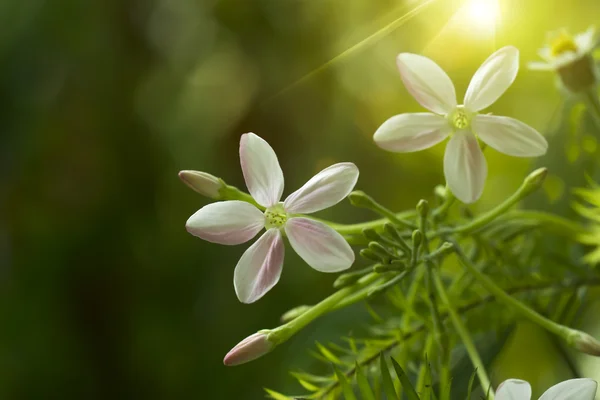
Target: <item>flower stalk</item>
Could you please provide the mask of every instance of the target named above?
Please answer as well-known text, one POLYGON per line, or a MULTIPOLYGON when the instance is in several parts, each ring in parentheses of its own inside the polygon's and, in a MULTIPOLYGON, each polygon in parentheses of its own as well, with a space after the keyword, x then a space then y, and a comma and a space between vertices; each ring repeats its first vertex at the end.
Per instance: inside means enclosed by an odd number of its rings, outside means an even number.
POLYGON ((498 299, 501 302, 532 322, 561 338, 570 346, 588 354, 598 356, 600 353, 600 342, 583 332, 568 327, 555 322, 543 316, 515 298, 506 293, 503 289, 496 285, 493 280, 481 273, 472 263, 457 244, 455 244, 458 257, 461 264, 475 279, 479 283, 498 299))

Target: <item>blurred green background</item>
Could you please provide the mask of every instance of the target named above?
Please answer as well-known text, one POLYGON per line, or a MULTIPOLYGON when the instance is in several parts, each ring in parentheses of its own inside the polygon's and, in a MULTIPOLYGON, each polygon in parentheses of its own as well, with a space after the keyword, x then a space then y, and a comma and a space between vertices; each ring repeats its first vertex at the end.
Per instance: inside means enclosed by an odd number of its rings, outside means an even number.
MULTIPOLYGON (((442 182, 442 144, 429 151, 403 155, 382 152, 370 140, 374 130, 393 114, 422 110, 404 89, 395 67, 395 56, 402 51, 422 53, 436 60, 452 77, 461 98, 475 69, 493 50, 510 43, 520 48, 522 69, 515 84, 490 111, 520 119, 547 133, 561 101, 551 74, 527 71, 525 62, 537 60, 536 51, 544 42, 546 31, 566 27, 577 33, 600 21, 600 3, 596 0, 499 0, 500 14, 495 25, 476 18, 457 0, 105 0, 94 2, 71 0, 1 0, 0 5, 0 297, 0 399, 82 398, 205 399, 264 399, 263 386, 290 393, 299 389, 286 371, 314 364, 306 349, 314 343, 351 330, 369 314, 358 306, 315 324, 270 355, 245 366, 225 368, 221 358, 234 344, 259 329, 277 326, 280 314, 299 304, 312 304, 331 292, 332 276, 320 274, 305 265, 289 250, 281 282, 257 304, 243 305, 237 301, 232 284, 234 266, 246 246, 226 247, 203 242, 184 231, 185 219, 207 202, 177 180, 178 170, 195 169, 210 172, 243 189, 237 145, 241 134, 252 130, 267 140, 276 150, 286 177, 286 194, 296 189, 321 168, 338 161, 354 161, 362 171, 358 187, 396 210, 413 207, 420 198, 431 198, 433 186, 442 182), (330 60, 417 7, 408 19, 328 64, 330 60)), ((488 151, 490 175, 484 195, 475 207, 485 209, 516 189, 531 162, 488 151)), ((371 216, 344 203, 321 215, 342 222, 358 222, 371 216)), ((545 380, 545 387, 559 376, 520 364, 512 376, 510 368, 501 375, 545 380)), ((536 349, 542 358, 546 351, 540 344, 536 349)))

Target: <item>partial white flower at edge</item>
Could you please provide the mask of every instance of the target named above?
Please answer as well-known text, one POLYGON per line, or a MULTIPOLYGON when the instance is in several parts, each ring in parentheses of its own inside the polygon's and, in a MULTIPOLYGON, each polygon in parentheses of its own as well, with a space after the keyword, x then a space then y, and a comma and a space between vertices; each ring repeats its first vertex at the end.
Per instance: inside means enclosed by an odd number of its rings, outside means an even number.
MULTIPOLYGON (((597 388, 597 382, 591 379, 584 378, 568 380, 555 385, 542 394, 539 400, 594 400, 597 388)), ((516 379, 509 379, 500 384, 497 390, 495 400, 531 400, 532 391, 528 382, 516 379)))
POLYGON ((353 190, 359 175, 358 168, 352 163, 339 163, 322 170, 297 191, 288 196, 284 202, 280 202, 284 187, 284 177, 275 152, 267 142, 253 133, 242 134, 240 145, 240 161, 247 188, 256 202, 267 209, 264 213, 252 204, 241 201, 225 201, 212 203, 202 208, 190 217, 185 225, 188 232, 207 241, 228 245, 236 245, 252 240, 264 227, 267 231, 245 251, 237 265, 234 274, 234 287, 239 300, 244 303, 256 302, 277 283, 280 277, 284 258, 284 245, 281 231, 287 236, 292 247, 305 262, 320 272, 337 272, 349 268, 355 260, 355 255, 346 240, 332 228, 323 223, 297 215, 313 213, 330 207, 341 201, 353 190))
POLYGON ((587 31, 578 34, 573 37, 565 30, 548 33, 548 44, 540 49, 537 53, 545 62, 532 62, 528 64, 528 68, 534 70, 540 70, 553 71, 561 69, 586 56, 590 56, 596 46, 598 46, 598 40, 596 36, 595 26, 590 26, 587 31))
POLYGON ((458 105, 454 85, 442 68, 429 58, 411 53, 400 53, 397 58, 397 64, 404 84, 414 99, 433 113, 409 113, 393 116, 382 124, 374 134, 376 144, 386 150, 397 152, 413 152, 431 147, 450 137, 444 156, 444 173, 449 188, 460 201, 471 204, 481 196, 487 175, 487 164, 477 138, 496 150, 511 156, 530 157, 543 155, 547 150, 547 140, 533 128, 518 120, 512 118, 478 113, 494 103, 509 87, 516 77, 519 67, 519 52, 515 47, 507 46, 493 53, 477 70, 469 85, 462 105, 458 105))

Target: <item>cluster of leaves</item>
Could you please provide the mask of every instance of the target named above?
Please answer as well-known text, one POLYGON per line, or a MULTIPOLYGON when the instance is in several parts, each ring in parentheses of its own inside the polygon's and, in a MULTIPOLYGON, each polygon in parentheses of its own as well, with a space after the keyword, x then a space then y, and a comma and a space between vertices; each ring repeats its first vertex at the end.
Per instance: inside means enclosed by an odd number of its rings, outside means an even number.
MULTIPOLYGON (((386 225, 382 231, 365 230, 364 235, 368 243, 361 254, 375 265, 341 277, 335 286, 374 270, 393 276, 370 292, 381 296, 368 296, 366 304, 373 320, 364 324, 363 337, 343 337, 339 343, 318 344, 314 356, 328 366, 334 364, 334 373, 316 373, 296 372, 291 373, 310 394, 289 397, 270 390, 269 395, 277 400, 294 398, 319 399, 356 398, 351 385, 366 399, 372 399, 365 393, 386 394, 390 400, 389 380, 394 384, 398 394, 400 386, 410 398, 430 399, 446 391, 452 391, 452 398, 465 398, 474 390, 483 398, 488 388, 480 388, 478 380, 467 382, 474 369, 461 342, 449 321, 448 309, 439 304, 439 318, 447 345, 451 347, 451 356, 447 363, 453 377, 452 387, 440 387, 439 355, 435 323, 431 315, 432 297, 425 278, 426 270, 423 262, 438 252, 442 255, 436 259, 452 303, 465 321, 485 364, 489 365, 501 350, 517 319, 514 313, 496 303, 495 298, 474 282, 472 276, 462 271, 455 256, 440 251, 444 240, 449 240, 461 247, 474 264, 508 293, 517 296, 535 310, 555 321, 569 325, 575 323, 590 285, 600 285, 600 276, 597 271, 566 256, 570 241, 549 239, 548 230, 540 220, 525 218, 525 214, 515 211, 507 213, 478 231, 463 237, 448 235, 434 240, 431 244, 439 248, 416 263, 411 261, 411 252, 415 252, 415 243, 408 248, 398 242, 411 237, 412 226, 419 225, 418 219, 393 227, 386 225), (384 354, 392 356, 396 374, 390 378, 385 363, 378 362, 384 354), (373 391, 366 391, 364 370, 373 382, 373 391), (398 362, 407 366, 405 375, 398 362), (410 383, 410 379, 416 382, 415 388, 410 383), (408 297, 415 292, 414 300, 408 297)), ((462 210, 452 219, 436 223, 436 230, 452 232, 452 228, 469 222, 473 218, 466 210, 462 210)))

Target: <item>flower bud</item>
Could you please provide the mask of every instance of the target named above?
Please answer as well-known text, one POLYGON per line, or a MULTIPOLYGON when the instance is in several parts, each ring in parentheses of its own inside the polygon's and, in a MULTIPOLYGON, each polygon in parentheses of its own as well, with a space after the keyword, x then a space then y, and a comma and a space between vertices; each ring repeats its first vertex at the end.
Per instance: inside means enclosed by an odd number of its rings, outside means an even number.
POLYGON ((547 176, 548 172, 547 168, 539 168, 534 171, 526 177, 524 181, 523 186, 524 195, 527 195, 540 188, 544 182, 547 176))
POLYGON ((425 200, 423 199, 419 201, 416 207, 418 213, 421 217, 422 218, 426 218, 429 212, 429 203, 425 200))
POLYGON ((574 338, 573 342, 573 346, 578 350, 584 353, 595 356, 600 356, 600 342, 594 338, 590 335, 584 332, 577 332, 577 334, 574 338))
POLYGON ((595 69, 594 59, 590 55, 586 55, 562 67, 557 70, 562 83, 569 91, 577 93, 594 87, 597 82, 597 75, 595 69))
POLYGON ((220 190, 224 185, 220 179, 210 174, 204 172, 188 170, 179 171, 179 177, 185 184, 198 193, 206 197, 216 200, 221 199, 220 190))
POLYGON ((232 350, 228 352, 223 361, 225 366, 234 366, 246 363, 254 360, 270 352, 275 347, 268 339, 267 333, 263 332, 258 332, 246 338, 241 342, 235 346, 232 350))

